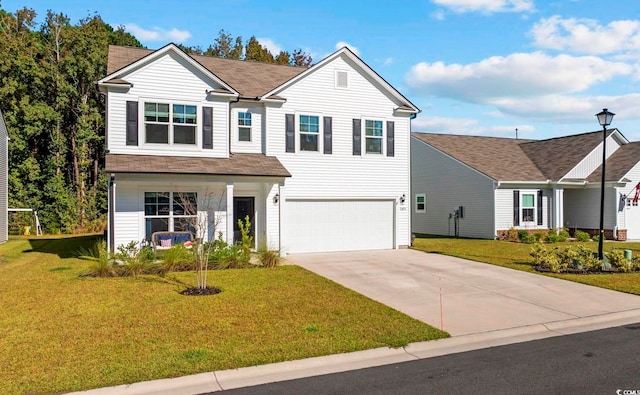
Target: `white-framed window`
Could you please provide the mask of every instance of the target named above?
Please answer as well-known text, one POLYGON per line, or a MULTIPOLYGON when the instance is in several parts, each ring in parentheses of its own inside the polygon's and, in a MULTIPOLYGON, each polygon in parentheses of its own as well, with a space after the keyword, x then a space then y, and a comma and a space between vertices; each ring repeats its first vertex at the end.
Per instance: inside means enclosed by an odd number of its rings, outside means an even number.
POLYGON ((305 151, 320 152, 320 133, 321 129, 320 124, 320 116, 316 115, 308 115, 300 114, 298 117, 298 126, 300 146, 300 151, 305 151))
POLYGON ((365 154, 383 154, 384 122, 381 120, 373 120, 365 119, 364 126, 365 130, 364 134, 365 154))
POLYGON ((422 193, 416 193, 415 196, 415 212, 418 213, 426 213, 426 194, 422 193))
POLYGON ((147 240, 150 240, 153 233, 160 231, 190 231, 195 234, 195 227, 197 219, 197 192, 144 192, 144 202, 145 234, 147 240))
POLYGON ((144 102, 144 139, 145 143, 155 144, 184 145, 195 145, 197 142, 196 132, 198 127, 197 106, 189 104, 154 102, 144 102))
POLYGON ((537 204, 536 199, 537 195, 536 191, 521 191, 520 196, 521 203, 520 206, 521 220, 521 224, 536 223, 537 204))
POLYGON ((238 112, 238 141, 250 142, 252 137, 251 135, 252 123, 252 114, 249 112, 238 112))

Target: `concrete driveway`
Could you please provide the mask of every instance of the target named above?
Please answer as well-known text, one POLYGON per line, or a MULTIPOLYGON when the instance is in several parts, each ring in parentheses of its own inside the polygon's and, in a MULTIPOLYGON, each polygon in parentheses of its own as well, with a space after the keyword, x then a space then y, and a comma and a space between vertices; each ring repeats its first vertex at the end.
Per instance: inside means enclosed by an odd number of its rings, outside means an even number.
POLYGON ((457 336, 573 320, 589 317, 605 319, 613 313, 629 312, 640 315, 640 297, 558 279, 437 254, 430 254, 408 249, 289 255, 287 260, 424 322, 457 336))

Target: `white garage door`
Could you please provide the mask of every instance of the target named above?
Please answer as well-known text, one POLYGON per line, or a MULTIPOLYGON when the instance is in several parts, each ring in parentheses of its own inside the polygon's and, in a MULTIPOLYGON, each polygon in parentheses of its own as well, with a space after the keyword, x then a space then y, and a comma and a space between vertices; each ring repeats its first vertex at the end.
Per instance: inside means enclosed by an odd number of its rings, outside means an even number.
POLYGON ((287 200, 285 210, 283 247, 291 253, 341 251, 379 249, 390 249, 394 247, 394 200, 368 200, 364 201, 340 200, 287 200))
POLYGON ((625 207, 626 211, 625 213, 626 217, 627 231, 627 239, 632 240, 636 240, 640 239, 640 206, 632 206, 634 205, 625 207))

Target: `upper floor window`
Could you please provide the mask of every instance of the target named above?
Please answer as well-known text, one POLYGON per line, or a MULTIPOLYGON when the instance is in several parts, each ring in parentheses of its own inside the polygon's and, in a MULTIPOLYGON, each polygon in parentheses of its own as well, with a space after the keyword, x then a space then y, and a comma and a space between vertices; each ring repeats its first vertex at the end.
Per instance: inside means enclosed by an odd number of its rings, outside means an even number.
POLYGON ((299 118, 300 146, 300 151, 319 151, 319 138, 318 138, 320 131, 319 120, 319 116, 305 115, 300 115, 299 118))
POLYGON ((244 141, 251 142, 251 132, 252 120, 250 112, 238 112, 238 141, 244 141))
POLYGON ((196 145, 197 116, 197 106, 193 105, 160 103, 145 102, 144 107, 145 135, 145 142, 159 144, 185 144, 196 145))
POLYGON ((383 122, 378 120, 365 120, 365 152, 369 154, 371 153, 378 154, 382 154, 383 140, 383 122))

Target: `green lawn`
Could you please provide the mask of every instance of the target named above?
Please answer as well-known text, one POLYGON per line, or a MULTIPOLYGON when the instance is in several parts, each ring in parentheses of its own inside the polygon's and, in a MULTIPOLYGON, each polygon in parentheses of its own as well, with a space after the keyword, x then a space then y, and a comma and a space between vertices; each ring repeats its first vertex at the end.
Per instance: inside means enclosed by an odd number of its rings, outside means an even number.
MULTIPOLYGON (((515 243, 505 241, 452 238, 426 237, 416 239, 412 247, 427 252, 443 254, 530 272, 538 273, 532 267, 533 260, 529 255, 532 244, 515 243)), ((593 274, 585 275, 544 273, 546 275, 618 291, 640 295, 640 273, 593 274)), ((640 254, 640 243, 604 242, 605 252, 613 248, 632 250, 635 257, 640 254)), ((564 248, 569 245, 577 245, 576 241, 563 243, 547 244, 549 248, 557 247, 564 248)), ((583 243, 595 251, 598 247, 596 242, 583 243)))
POLYGON ((386 346, 399 347, 414 342, 441 338, 449 335, 296 266, 284 266, 273 269, 247 269, 210 272, 209 285, 221 288, 224 292, 213 296, 196 297, 179 295, 179 291, 195 283, 195 273, 177 273, 165 277, 149 276, 134 278, 99 278, 79 277, 88 267, 90 263, 72 257, 74 251, 95 241, 93 237, 50 239, 12 239, 0 247, 0 394, 46 393, 77 390, 220 370, 386 346))

